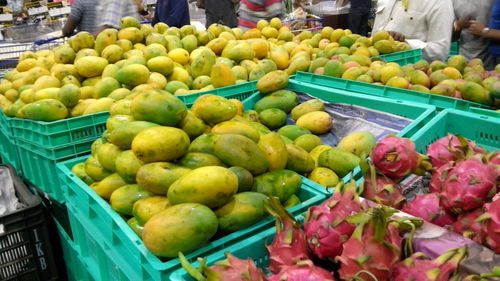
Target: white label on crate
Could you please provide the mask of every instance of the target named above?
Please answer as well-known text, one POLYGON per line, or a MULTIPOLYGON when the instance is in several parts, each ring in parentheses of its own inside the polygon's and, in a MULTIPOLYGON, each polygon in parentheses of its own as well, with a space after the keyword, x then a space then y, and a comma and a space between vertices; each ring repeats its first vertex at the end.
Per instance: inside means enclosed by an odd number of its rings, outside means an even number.
POLYGON ((0 14, 0 20, 1 22, 8 21, 13 21, 13 15, 11 14, 0 14))

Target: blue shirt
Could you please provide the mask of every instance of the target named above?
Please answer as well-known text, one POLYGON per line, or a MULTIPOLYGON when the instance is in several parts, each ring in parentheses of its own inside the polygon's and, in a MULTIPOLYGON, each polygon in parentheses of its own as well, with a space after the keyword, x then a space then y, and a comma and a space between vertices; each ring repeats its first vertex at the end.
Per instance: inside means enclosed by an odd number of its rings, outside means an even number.
POLYGON ((188 5, 187 0, 158 0, 156 5, 155 14, 152 23, 153 25, 159 22, 163 22, 170 26, 178 27, 179 28, 185 25, 190 25, 190 18, 188 5))
MULTIPOLYGON (((495 2, 492 9, 490 25, 489 28, 491 29, 500 30, 500 0, 495 0, 495 2)), ((489 50, 491 55, 494 57, 500 57, 500 42, 498 41, 491 41, 489 50)))

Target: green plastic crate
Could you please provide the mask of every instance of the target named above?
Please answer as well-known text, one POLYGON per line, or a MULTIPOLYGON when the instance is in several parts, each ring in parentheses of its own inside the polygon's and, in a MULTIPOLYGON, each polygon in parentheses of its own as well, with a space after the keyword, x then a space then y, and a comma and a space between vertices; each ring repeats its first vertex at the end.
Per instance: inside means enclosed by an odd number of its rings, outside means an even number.
MULTIPOLYGON (((264 270, 265 273, 269 263, 269 255, 266 246, 272 243, 276 232, 275 228, 270 228, 254 236, 241 241, 237 244, 227 247, 227 248, 205 256, 199 256, 202 257, 207 257, 207 263, 209 266, 217 262, 225 259, 225 253, 228 252, 241 259, 251 259, 255 262, 256 266, 264 270)), ((175 281, 195 281, 182 267, 173 272, 170 280, 175 281)), ((192 263, 196 268, 199 264, 195 258, 188 258, 188 261, 192 263)), ((296 219, 300 219, 300 216, 296 216, 296 219)))
POLYGON ((397 63, 402 66, 408 65, 409 64, 413 64, 421 60, 422 60, 422 49, 412 49, 410 50, 404 51, 387 54, 378 56, 378 58, 380 58, 386 61, 387 62, 393 62, 397 63))
POLYGON ((256 89, 256 85, 257 81, 249 82, 231 86, 216 89, 192 94, 185 95, 181 95, 175 96, 182 100, 189 108, 193 105, 197 98, 204 95, 209 94, 216 95, 224 97, 228 99, 237 99, 241 101, 249 97, 240 93, 245 93, 251 90, 256 89))
POLYGON ((35 145, 31 143, 19 139, 16 143, 20 160, 22 166, 23 176, 43 192, 58 203, 65 203, 65 197, 61 183, 57 175, 57 169, 56 164, 61 161, 75 158, 89 153, 92 144, 94 140, 86 141, 50 149, 35 145))
MULTIPOLYGON (((71 172, 73 166, 86 160, 88 156, 62 162, 58 164, 58 173, 65 191, 71 226, 75 243, 81 247, 82 255, 89 265, 96 268, 100 272, 98 280, 168 280, 171 273, 180 266, 177 258, 164 261, 153 255, 134 232, 129 228, 125 220, 117 213, 111 207, 106 201, 97 195, 94 191, 71 172)), ((203 255, 209 252, 225 249, 229 245, 239 242, 243 238, 252 236, 272 226, 275 221, 271 218, 267 218, 248 228, 225 236, 210 243, 187 256, 193 257, 203 255)), ((310 206, 317 205, 326 198, 326 194, 319 192, 316 184, 304 178, 302 187, 297 195, 301 198, 302 203, 290 209, 292 213, 297 214, 305 212, 310 206)))
POLYGON ((449 57, 456 55, 460 54, 459 53, 460 46, 459 41, 454 41, 456 42, 452 42, 450 48, 449 57))
POLYGON ((9 164, 13 166, 19 174, 22 174, 21 165, 19 158, 18 151, 12 133, 8 120, 0 109, 0 153, 1 163, 9 164))
POLYGON ((62 226, 56 221, 55 221, 61 244, 61 246, 66 267, 68 281, 92 281, 96 280, 92 276, 83 260, 81 258, 81 254, 79 248, 70 238, 62 226))
POLYGON ((470 112, 484 115, 493 117, 500 118, 500 112, 495 110, 486 109, 482 108, 471 108, 470 112))
POLYGON ((500 150, 500 118, 465 112, 449 109, 441 112, 414 135, 410 138, 416 143, 417 150, 421 153, 426 153, 428 146, 440 138, 444 137, 449 133, 454 134, 458 134, 475 142, 489 151, 495 151, 500 150))
POLYGON ((470 111, 473 107, 491 109, 491 107, 484 105, 460 99, 437 95, 402 89, 378 85, 356 81, 349 80, 333 77, 302 72, 298 72, 293 80, 305 82, 342 90, 346 93, 350 93, 355 94, 359 93, 369 95, 383 97, 420 103, 434 106, 440 110, 449 108, 470 111))
POLYGON ((15 138, 23 141, 28 142, 47 148, 54 148, 70 144, 78 143, 84 141, 94 140, 100 138, 102 134, 106 129, 106 122, 109 117, 109 112, 102 112, 93 114, 50 122, 35 121, 27 119, 17 118, 8 118, 15 138))

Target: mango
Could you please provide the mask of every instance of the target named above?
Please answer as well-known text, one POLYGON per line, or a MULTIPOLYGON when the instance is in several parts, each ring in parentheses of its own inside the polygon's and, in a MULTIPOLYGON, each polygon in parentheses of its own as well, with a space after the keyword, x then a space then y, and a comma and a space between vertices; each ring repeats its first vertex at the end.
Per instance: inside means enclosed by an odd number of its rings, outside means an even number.
POLYGON ((293 75, 298 71, 307 71, 310 65, 311 65, 311 61, 309 55, 304 55, 306 56, 301 56, 296 58, 292 58, 292 59, 289 66, 286 70, 287 74, 289 75, 293 75))
POLYGON ((57 94, 57 98, 63 105, 67 107, 71 107, 75 106, 78 102, 80 98, 80 88, 74 85, 70 84, 68 84, 60 88, 57 94))
POLYGON ((142 237, 143 229, 144 231, 144 226, 138 223, 136 218, 135 217, 131 217, 128 221, 127 219, 127 224, 137 235, 137 236, 141 238, 142 237))
POLYGON ((152 196, 137 200, 133 205, 132 212, 134 217, 140 225, 144 225, 150 219, 155 215, 161 212, 170 207, 170 202, 166 197, 160 196, 152 196))
POLYGON ((244 168, 251 172, 254 176, 263 173, 268 170, 269 163, 263 152, 259 148, 255 142, 244 136, 232 134, 225 134, 217 137, 214 143, 214 150, 217 157, 225 163, 231 166, 239 166, 244 168))
POLYGON ((296 121, 301 116, 314 111, 323 111, 324 109, 324 103, 320 100, 316 99, 313 99, 306 101, 296 106, 292 109, 291 114, 292 119, 296 121))
POLYGON ((336 187, 339 182, 339 177, 331 170, 327 168, 321 167, 317 167, 309 174, 308 178, 313 181, 325 187, 336 187))
POLYGON ((241 230, 258 222, 266 216, 267 214, 264 207, 265 202, 267 202, 267 196, 263 194, 255 192, 243 192, 235 195, 232 200, 215 211, 219 221, 219 227, 221 231, 226 233, 241 230))
POLYGON ((490 105, 492 104, 492 100, 488 91, 483 88, 480 84, 473 82, 466 82, 464 86, 461 88, 461 92, 464 99, 474 102, 481 103, 481 104, 490 105))
POLYGON ((212 67, 215 65, 216 61, 216 57, 215 53, 211 50, 207 48, 201 50, 194 60, 191 65, 191 72, 192 76, 196 78, 203 75, 207 76, 211 75, 212 67))
POLYGON ((159 90, 155 90, 142 93, 136 96, 132 101, 131 108, 134 118, 137 120, 147 121, 166 126, 175 126, 187 115, 187 108, 183 102, 176 97, 165 91, 159 90))
POLYGON ((203 134, 192 141, 189 148, 189 152, 200 152, 207 153, 215 155, 215 151, 214 148, 215 140, 221 135, 213 134, 203 134))
POLYGON ((123 100, 116 101, 110 108, 110 114, 111 116, 116 115, 131 115, 132 113, 130 109, 132 101, 127 99, 121 99, 123 100))
POLYGON ((96 113, 100 112, 109 111, 109 110, 111 106, 114 102, 114 100, 106 97, 105 98, 101 98, 91 104, 84 110, 83 115, 87 115, 96 113))
POLYGON ((266 109, 273 108, 282 109, 285 113, 289 113, 294 107, 298 105, 298 96, 294 92, 287 90, 278 90, 268 95, 261 99, 255 104, 254 109, 259 113, 266 109))
POLYGON ((116 173, 122 177, 127 183, 136 183, 136 175, 139 169, 145 164, 143 161, 136 157, 132 150, 127 150, 120 153, 115 159, 115 167, 116 173))
POLYGON ((217 38, 212 40, 205 46, 211 49, 216 55, 220 55, 228 43, 228 40, 224 38, 217 38))
POLYGON ((277 133, 286 137, 292 141, 292 142, 297 138, 302 135, 309 134, 312 132, 307 129, 293 125, 288 125, 281 128, 277 131, 277 133))
POLYGON ((322 143, 321 139, 318 136, 310 134, 307 134, 300 136, 294 140, 294 144, 299 147, 300 147, 306 151, 309 152, 317 146, 321 145, 322 143))
POLYGON ((133 138, 131 147, 136 156, 143 161, 147 163, 154 162, 175 160, 185 154, 188 150, 190 142, 189 137, 185 132, 177 128, 169 127, 154 127, 143 130, 133 138))
POLYGON ((314 161, 307 151, 302 148, 297 146, 293 144, 286 144, 286 147, 288 156, 287 160, 286 169, 294 171, 298 173, 307 173, 313 170, 315 166, 314 161))
POLYGON ((42 99, 25 105, 21 109, 26 117, 27 118, 32 120, 50 122, 63 119, 67 117, 68 111, 66 107, 59 100, 53 99, 42 99))
POLYGON ((155 194, 162 195, 166 195, 168 190, 173 182, 174 182, 182 176, 186 174, 192 170, 190 169, 166 162, 157 162, 143 165, 138 170, 136 176, 136 180, 139 185, 145 189, 155 194))
POLYGON ((122 100, 129 96, 131 93, 131 91, 125 88, 119 88, 114 90, 107 96, 110 98, 116 101, 122 100))
POLYGON ((148 128, 159 126, 159 125, 150 122, 142 121, 131 121, 133 122, 128 122, 119 126, 112 131, 109 136, 109 141, 117 146, 122 150, 126 150, 130 149, 133 140, 139 133, 148 128))
POLYGON ((122 59, 123 59, 124 53, 123 49, 120 46, 113 44, 104 48, 101 54, 101 57, 105 58, 109 63, 115 63, 122 59))
POLYGON ((238 180, 238 193, 246 191, 250 191, 253 185, 253 175, 247 170, 241 167, 234 166, 229 168, 230 172, 231 171, 237 176, 238 180))
POLYGON ((112 208, 120 214, 132 216, 133 214, 133 206, 135 202, 141 199, 153 196, 153 194, 136 184, 125 185, 120 187, 114 191, 111 195, 109 200, 112 208))
POLYGON ((248 80, 248 73, 246 68, 242 66, 235 66, 231 69, 237 81, 238 80, 248 80))
POLYGON ((152 217, 145 225, 142 237, 145 245, 152 253, 160 257, 171 258, 177 257, 179 252, 187 253, 193 250, 198 249, 204 244, 217 232, 218 222, 216 215, 207 207, 200 204, 192 203, 186 203, 170 207, 152 217))
POLYGON ((118 174, 114 173, 106 177, 96 184, 91 187, 99 196, 106 200, 109 200, 112 193, 119 188, 127 184, 118 174))
POLYGON ((376 140, 374 136, 369 132, 360 131, 358 132, 352 133, 345 137, 338 143, 337 148, 344 151, 352 153, 360 157, 363 155, 366 157, 370 155, 372 148, 376 145, 376 140))
POLYGON ((95 42, 94 37, 91 33, 83 31, 81 31, 74 36, 69 39, 68 42, 71 48, 76 52, 83 49, 88 48, 93 48, 95 42))
POLYGON ((344 177, 349 173, 354 170, 355 167, 359 165, 360 161, 359 157, 349 152, 346 152, 342 150, 333 148, 335 149, 327 150, 321 153, 318 159, 318 167, 325 167, 330 169, 336 173, 340 177, 344 177))
POLYGON ((301 202, 300 198, 297 195, 293 194, 294 195, 290 196, 288 200, 283 203, 283 207, 287 209, 291 208, 300 204, 301 202))
POLYGON ((141 84, 145 84, 148 81, 150 73, 149 69, 145 66, 140 64, 132 64, 123 67, 117 71, 115 79, 122 83, 131 86, 136 86, 141 84))
POLYGON ((97 157, 102 166, 106 169, 110 171, 116 171, 115 162, 115 160, 121 152, 120 148, 115 145, 111 143, 106 143, 102 145, 98 149, 97 153, 97 157))
POLYGON ((238 179, 236 175, 226 168, 215 166, 207 166, 193 170, 180 178, 173 183, 168 190, 168 197, 172 204, 189 203, 199 203, 212 208, 222 206, 230 201, 232 197, 238 190, 238 179))
POLYGON ((121 88, 121 84, 115 79, 111 77, 104 77, 99 82, 98 81, 94 87, 94 93, 93 97, 96 99, 103 98, 101 97, 106 97, 112 92, 117 89, 121 88))
POLYGON ((246 59, 250 60, 254 58, 255 56, 255 52, 252 47, 248 43, 244 42, 243 43, 239 43, 232 48, 229 49, 227 56, 223 55, 223 56, 233 60, 237 62, 238 63, 246 59))
POLYGON ((91 77, 95 77, 101 75, 104 69, 108 64, 108 61, 104 58, 88 56, 89 57, 84 57, 79 59, 75 61, 74 66, 79 75, 89 78, 91 77))
POLYGON ((70 113, 70 116, 73 117, 82 116, 87 107, 89 106, 97 100, 93 99, 80 99, 77 105, 75 105, 72 109, 70 113))
POLYGON ((207 94, 200 97, 195 101, 191 109, 198 117, 208 124, 213 125, 225 121, 232 119, 237 113, 237 108, 235 104, 223 97, 212 95, 207 94))
POLYGON ((187 168, 194 169, 206 166, 224 166, 224 163, 223 163, 215 156, 211 154, 198 152, 190 152, 186 154, 177 162, 182 166, 187 168))
POLYGON ((258 146, 264 154, 269 163, 269 171, 281 170, 285 168, 287 163, 288 155, 285 144, 280 136, 276 133, 267 133, 269 134, 262 135, 258 143, 258 146))
POLYGON ((216 125, 211 129, 211 133, 220 134, 236 134, 244 136, 254 141, 254 142, 258 142, 260 135, 258 131, 251 126, 244 122, 232 121, 224 121, 216 125))
POLYGON ((68 45, 65 44, 58 47, 57 47, 53 50, 55 63, 70 64, 74 62, 76 55, 75 51, 68 45))
POLYGON ((296 122, 297 126, 304 128, 310 131, 315 134, 323 134, 329 132, 331 128, 333 120, 331 116, 327 112, 321 111, 314 111, 305 114, 298 118, 296 122))
POLYGON ((286 72, 279 70, 275 71, 273 71, 265 75, 260 79, 259 80, 257 84, 257 88, 260 92, 265 94, 268 93, 274 92, 278 90, 282 89, 288 85, 288 75, 286 72))
POLYGON ((109 171, 104 168, 99 162, 97 158, 98 157, 90 156, 85 162, 85 172, 95 181, 100 181, 113 173, 109 171))
POLYGON ((228 86, 235 85, 236 78, 233 73, 230 67, 225 64, 221 63, 216 63, 214 66, 213 64, 210 75, 212 83, 215 89, 216 88, 224 87, 228 86))
POLYGON ((274 196, 279 198, 282 203, 286 201, 294 194, 298 192, 301 186, 302 182, 300 175, 293 171, 287 170, 280 170, 266 173, 254 178, 254 183, 251 191, 258 192, 264 194, 268 196, 274 196))
POLYGON ((150 71, 160 73, 166 76, 170 75, 172 72, 174 67, 173 65, 173 61, 169 57, 163 56, 157 56, 159 57, 154 57, 148 60, 147 63, 147 67, 148 67, 150 71))
POLYGON ((287 119, 287 115, 283 110, 275 108, 270 108, 264 110, 260 112, 259 118, 261 123, 270 129, 276 129, 281 127, 285 124, 287 119))

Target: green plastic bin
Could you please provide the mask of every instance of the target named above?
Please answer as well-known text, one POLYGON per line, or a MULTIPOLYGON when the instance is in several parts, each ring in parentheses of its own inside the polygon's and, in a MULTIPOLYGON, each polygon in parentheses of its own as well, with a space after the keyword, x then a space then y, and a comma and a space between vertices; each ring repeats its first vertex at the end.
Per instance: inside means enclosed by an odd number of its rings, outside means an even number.
POLYGON ((450 48, 449 56, 447 57, 455 56, 453 55, 458 55, 459 53, 460 46, 459 41, 454 41, 456 42, 452 42, 450 48))
POLYGON ((377 58, 381 58, 387 62, 393 62, 397 63, 402 66, 408 65, 409 64, 413 64, 421 60, 422 60, 422 49, 413 49, 405 51, 404 51, 387 54, 378 56, 377 58))
MULTIPOLYGON (((71 172, 71 168, 76 164, 85 161, 87 156, 58 163, 58 173, 65 191, 70 222, 75 243, 80 246, 82 255, 87 264, 98 272, 96 279, 104 281, 109 280, 128 280, 132 281, 141 280, 168 280, 171 273, 180 266, 178 259, 164 260, 160 259, 147 250, 141 239, 130 229, 125 220, 117 213, 111 207, 106 201, 97 195, 94 191, 71 172)), ((232 233, 214 241, 187 256, 192 257, 204 255, 210 252, 222 250, 228 246, 238 242, 247 237, 253 236, 265 229, 271 227, 274 223, 273 218, 267 218, 246 229, 232 233)), ((302 203, 290 209, 293 214, 300 214, 304 212, 311 206, 319 204, 326 198, 326 194, 319 192, 320 186, 304 178, 303 183, 298 195, 302 203)))
POLYGON ((486 109, 482 108, 472 108, 471 107, 470 112, 480 114, 497 118, 500 118, 500 112, 495 110, 486 109))
POLYGON ((437 95, 402 89, 378 85, 356 81, 349 80, 333 77, 302 72, 298 72, 295 76, 294 80, 297 81, 310 83, 340 90, 344 90, 345 93, 359 94, 358 93, 374 96, 385 97, 395 99, 431 105, 435 106, 439 110, 450 108, 468 111, 475 107, 479 108, 492 109, 491 107, 484 105, 460 99, 437 95))
POLYGON ((16 170, 18 174, 22 174, 21 164, 19 158, 17 147, 15 144, 15 142, 10 125, 7 118, 0 109, 0 153, 1 163, 8 164, 12 165, 16 170))
POLYGON ((421 153, 426 153, 428 146, 440 138, 444 137, 449 133, 454 134, 458 134, 475 142, 489 151, 495 151, 500 150, 500 118, 455 110, 449 109, 441 112, 436 116, 415 134, 411 138, 416 144, 417 150, 421 153))
POLYGON ((228 99, 237 99, 241 101, 249 97, 245 93, 252 90, 256 89, 257 81, 248 82, 240 84, 216 89, 208 91, 205 91, 197 93, 185 95, 181 95, 175 96, 181 99, 189 108, 193 105, 197 98, 204 95, 209 94, 216 95, 224 97, 228 99))

